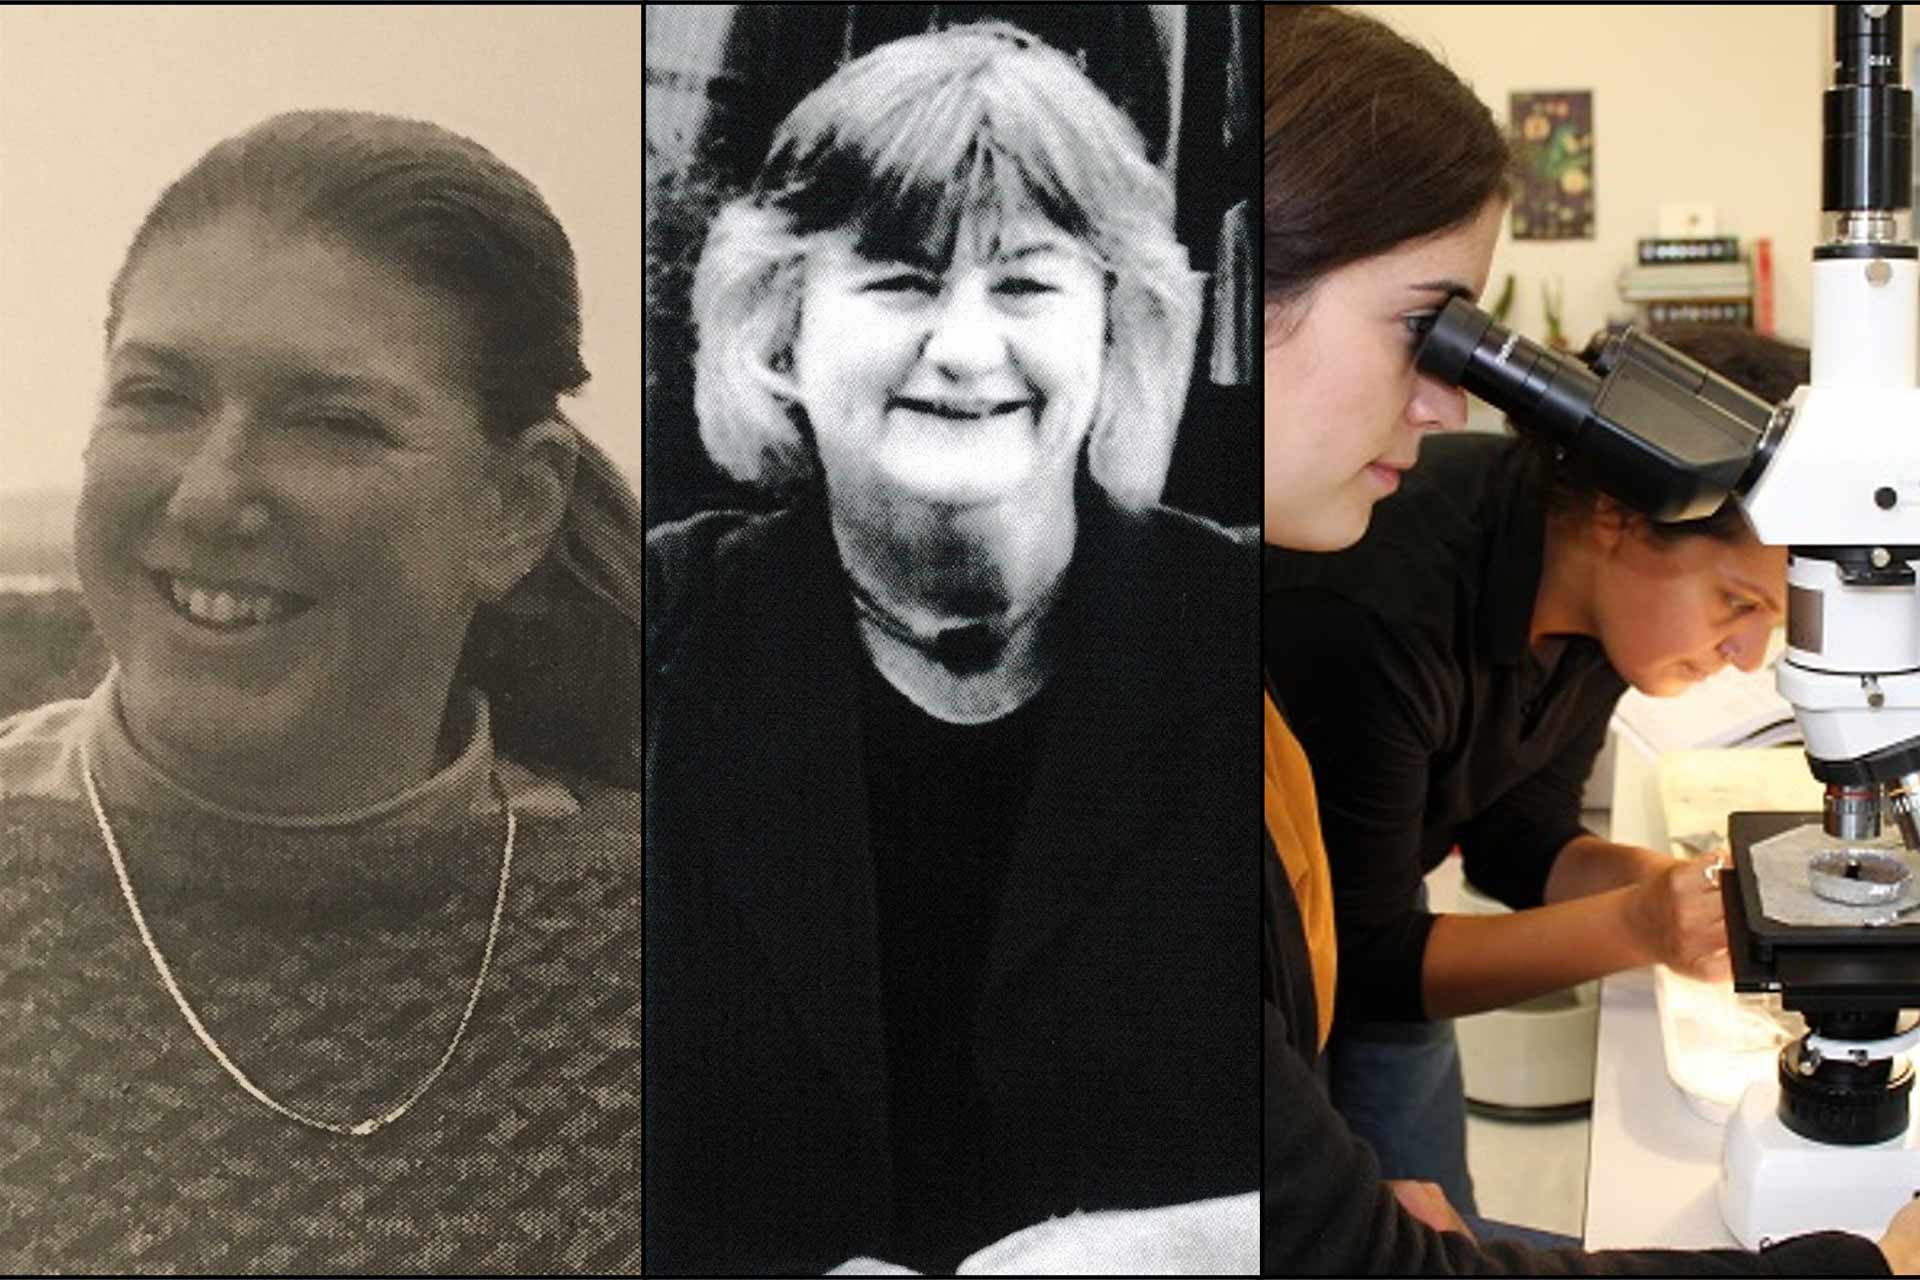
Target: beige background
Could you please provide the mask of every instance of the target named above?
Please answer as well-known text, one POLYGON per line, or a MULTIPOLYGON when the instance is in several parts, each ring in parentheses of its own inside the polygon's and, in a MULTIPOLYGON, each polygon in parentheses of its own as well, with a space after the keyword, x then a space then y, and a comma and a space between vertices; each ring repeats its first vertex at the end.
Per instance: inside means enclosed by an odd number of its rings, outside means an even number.
MULTIPOLYGON (((1514 326, 1535 339, 1545 336, 1541 279, 1557 275, 1565 282, 1565 329, 1576 345, 1627 305, 1618 299, 1616 275, 1633 260, 1637 237, 1657 235, 1661 203, 1704 200, 1716 204, 1720 234, 1774 239, 1776 327, 1780 336, 1805 342, 1811 331, 1810 252, 1820 231, 1821 94, 1829 79, 1831 7, 1794 5, 1378 5, 1358 6, 1427 46, 1477 91, 1505 127, 1510 91, 1591 89, 1594 94, 1596 239, 1587 241, 1513 242, 1505 228, 1493 262, 1492 291, 1509 271, 1517 274, 1514 326)), ((1920 36, 1909 18, 1908 45, 1920 36)))
POLYGON ((641 11, 639 5, 551 7, 0 8, 0 490, 78 487, 81 449, 94 410, 107 288, 137 224, 164 187, 213 143, 281 110, 344 106, 418 116, 470 135, 522 171, 542 190, 571 237, 580 266, 589 389, 569 407, 574 419, 619 459, 638 487, 641 395, 641 11))

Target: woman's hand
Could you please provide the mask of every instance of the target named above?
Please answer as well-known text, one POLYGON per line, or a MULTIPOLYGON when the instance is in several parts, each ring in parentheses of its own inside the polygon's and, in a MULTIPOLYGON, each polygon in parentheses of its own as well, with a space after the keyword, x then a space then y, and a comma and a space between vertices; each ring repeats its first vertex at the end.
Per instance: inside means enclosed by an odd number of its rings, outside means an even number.
POLYGON ((1730 973, 1723 902, 1717 878, 1708 878, 1707 863, 1673 859, 1672 865, 1637 884, 1628 903, 1628 921, 1650 960, 1664 963, 1679 973, 1704 981, 1724 981, 1730 973))
POLYGON ((1904 1205, 1890 1223, 1886 1233, 1879 1242, 1879 1247, 1886 1258, 1890 1269, 1896 1275, 1920 1275, 1920 1197, 1904 1205))
POLYGON ((1422 1181, 1391 1179, 1386 1183, 1403 1209, 1411 1216, 1437 1231, 1454 1231, 1474 1239, 1473 1233, 1447 1199, 1444 1190, 1435 1183, 1422 1181))

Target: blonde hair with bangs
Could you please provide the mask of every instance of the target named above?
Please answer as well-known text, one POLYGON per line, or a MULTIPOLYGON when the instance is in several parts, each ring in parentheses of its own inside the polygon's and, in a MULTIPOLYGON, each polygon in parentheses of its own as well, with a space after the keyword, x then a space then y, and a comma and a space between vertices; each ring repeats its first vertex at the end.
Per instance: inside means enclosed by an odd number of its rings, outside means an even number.
POLYGON ((711 228, 694 280, 695 402, 703 445, 716 464, 736 478, 773 488, 804 481, 818 470, 802 407, 792 398, 791 365, 808 253, 822 236, 852 233, 855 249, 871 259, 949 262, 963 227, 989 223, 995 235, 1012 215, 1030 211, 1090 248, 1108 276, 1106 354, 1088 445, 1090 472, 1115 500, 1134 508, 1154 503, 1162 490, 1184 404, 1200 319, 1200 282, 1173 230, 1174 194, 1131 123, 1062 53, 1008 24, 990 21, 897 40, 850 62, 800 103, 780 126, 754 188, 722 210, 711 228))

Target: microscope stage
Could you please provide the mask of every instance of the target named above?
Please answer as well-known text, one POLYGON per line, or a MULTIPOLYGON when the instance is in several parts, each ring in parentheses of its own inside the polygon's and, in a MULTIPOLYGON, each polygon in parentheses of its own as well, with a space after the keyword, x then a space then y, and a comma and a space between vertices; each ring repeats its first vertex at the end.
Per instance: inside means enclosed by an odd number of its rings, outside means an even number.
POLYGON ((1824 1009, 1900 1009, 1920 1007, 1920 921, 1878 927, 1786 924, 1765 915, 1759 886, 1750 875, 1752 846, 1820 819, 1818 814, 1740 812, 1730 816, 1729 827, 1734 854, 1733 866, 1720 876, 1736 990, 1743 992, 1779 992, 1786 1008, 1804 1011, 1824 1009))

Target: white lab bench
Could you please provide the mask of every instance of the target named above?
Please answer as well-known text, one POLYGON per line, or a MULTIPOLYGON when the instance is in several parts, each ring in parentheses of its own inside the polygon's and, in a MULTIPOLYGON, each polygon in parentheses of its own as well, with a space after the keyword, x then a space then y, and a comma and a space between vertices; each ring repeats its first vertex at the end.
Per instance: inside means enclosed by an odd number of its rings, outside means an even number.
POLYGON ((1723 1129, 1695 1113, 1666 1072, 1651 971, 1642 969, 1609 977, 1602 985, 1591 1122, 1584 1241, 1588 1248, 1661 1247, 1728 1247, 1736 1244, 1721 1218, 1715 1194, 1723 1129))
MULTIPOLYGON (((1584 1241, 1589 1248, 1642 1247, 1730 1247, 1736 1243, 1721 1219, 1716 1191, 1724 1129, 1696 1112, 1668 1074, 1652 970, 1642 969, 1612 976, 1602 984, 1591 1120, 1584 1241)), ((1791 766, 1805 758, 1768 751, 1687 752, 1659 758, 1623 734, 1615 754, 1611 838, 1666 851, 1670 837, 1714 827, 1723 834, 1728 809, 1803 809, 1818 806, 1819 786, 1808 775, 1803 781, 1791 766)))

